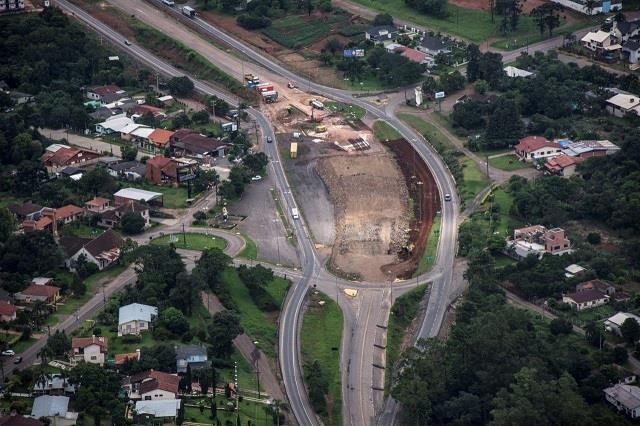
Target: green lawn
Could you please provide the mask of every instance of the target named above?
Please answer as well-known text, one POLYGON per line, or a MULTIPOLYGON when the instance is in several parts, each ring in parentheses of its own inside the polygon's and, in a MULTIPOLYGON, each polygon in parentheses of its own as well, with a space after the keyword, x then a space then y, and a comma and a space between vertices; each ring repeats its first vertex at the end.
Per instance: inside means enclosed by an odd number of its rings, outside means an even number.
MULTIPOLYGON (((260 310, 253 301, 246 286, 240 279, 235 269, 229 268, 223 274, 222 279, 228 291, 240 314, 240 322, 246 334, 253 340, 259 342, 259 347, 264 351, 266 355, 274 359, 277 343, 277 328, 276 323, 277 317, 277 313, 267 313, 260 310)), ((275 278, 272 282, 268 284, 266 289, 274 298, 277 304, 281 305, 284 298, 285 291, 288 286, 288 282, 281 278, 275 278)))
POLYGON ((325 425, 342 425, 341 406, 340 348, 342 335, 343 321, 342 313, 338 305, 326 296, 320 293, 312 293, 309 298, 309 306, 304 314, 301 333, 302 341, 302 356, 306 374, 310 365, 317 359, 321 367, 322 374, 328 385, 327 406, 332 408, 330 413, 319 413, 325 425), (320 306, 319 301, 324 301, 324 305, 320 306))
POLYGON ((337 102, 325 102, 324 104, 326 110, 339 113, 348 119, 355 120, 361 120, 367 112, 363 108, 358 106, 337 102))
POLYGON ((91 226, 78 222, 73 223, 64 225, 58 227, 60 236, 74 236, 79 237, 94 238, 103 233, 105 229, 91 226))
POLYGON ((432 124, 421 118, 412 114, 401 113, 397 116, 407 123, 426 138, 431 144, 435 146, 437 151, 441 152, 441 147, 445 149, 456 149, 454 145, 450 142, 448 138, 432 124))
POLYGON ((441 218, 440 214, 437 214, 434 219, 428 238, 426 247, 413 276, 417 276, 431 270, 435 261, 436 257, 440 230, 441 218))
POLYGON ((504 155, 497 157, 489 158, 489 162, 490 166, 501 170, 508 171, 513 171, 531 167, 531 165, 527 163, 518 160, 515 154, 511 154, 509 155, 504 155))
POLYGON ((460 189, 459 187, 459 193, 462 201, 465 206, 470 202, 488 185, 489 181, 485 173, 483 173, 475 162, 470 158, 464 155, 458 157, 462 167, 463 167, 464 183, 460 189))
POLYGON ((415 317, 420 303, 425 293, 427 285, 421 285, 397 298, 393 305, 388 324, 387 333, 386 361, 385 378, 385 396, 390 392, 395 365, 401 354, 400 352, 402 341, 407 329, 415 317))
POLYGON ((348 22, 348 15, 336 14, 318 19, 317 18, 311 19, 304 15, 292 15, 273 20, 271 26, 261 31, 267 36, 283 46, 293 49, 298 49, 309 45, 327 36, 333 30, 348 22))
MULTIPOLYGON (((121 183, 121 187, 131 187, 138 188, 150 191, 162 193, 163 197, 164 207, 170 209, 182 209, 187 207, 186 201, 188 197, 188 192, 186 187, 175 187, 152 185, 147 183, 131 182, 121 183)), ((191 195, 195 198, 195 194, 191 195)))
POLYGON ((171 242, 171 238, 174 238, 174 245, 178 248, 203 251, 207 249, 214 248, 225 249, 227 245, 226 240, 221 237, 217 236, 195 233, 186 233, 184 234, 177 234, 165 235, 155 239, 150 243, 153 245, 169 245, 171 242))
POLYGON ((511 217, 509 213, 513 203, 513 199, 512 195, 501 188, 498 188, 493 191, 493 202, 499 204, 500 218, 494 232, 498 232, 502 236, 506 237, 509 230, 521 225, 511 217))
POLYGON ((258 251, 256 243, 250 237, 245 234, 241 235, 243 236, 245 243, 245 248, 237 256, 240 257, 252 260, 256 260, 258 251))
MULTIPOLYGON (((542 39, 548 37, 540 35, 533 19, 526 15, 521 15, 518 29, 506 37, 502 37, 498 29, 502 18, 496 17, 495 22, 491 22, 490 12, 461 7, 450 4, 446 6, 449 13, 447 17, 443 19, 423 14, 405 4, 404 0, 353 0, 354 2, 384 13, 388 13, 397 18, 417 24, 435 32, 443 32, 461 37, 476 43, 484 43, 493 36, 499 36, 498 41, 493 44, 497 47, 505 47, 508 42, 511 49, 542 39), (510 46, 515 43, 518 46, 510 46)), ((573 25, 564 31, 573 30, 590 25, 585 17, 579 24, 573 25)), ((554 35, 561 34, 563 30, 556 30, 554 35)))
MULTIPOLYGON (((267 414, 264 404, 256 403, 244 400, 239 403, 240 424, 247 424, 260 425, 271 424, 271 416, 267 414)), ((208 399, 202 413, 199 407, 194 407, 191 405, 198 405, 190 401, 186 403, 184 417, 184 421, 188 422, 204 424, 216 424, 211 417, 210 406, 208 399)), ((217 412, 217 419, 223 424, 236 424, 236 414, 232 407, 227 406, 228 400, 222 395, 216 396, 217 412)), ((241 383, 239 388, 242 390, 241 383)))
POLYGON ((394 128, 384 121, 379 120, 374 123, 373 129, 375 137, 380 141, 401 139, 401 135, 394 128))
POLYGON ((22 340, 18 339, 12 346, 11 344, 11 349, 15 351, 17 354, 21 354, 23 352, 31 346, 38 340, 34 338, 30 338, 27 340, 22 340))

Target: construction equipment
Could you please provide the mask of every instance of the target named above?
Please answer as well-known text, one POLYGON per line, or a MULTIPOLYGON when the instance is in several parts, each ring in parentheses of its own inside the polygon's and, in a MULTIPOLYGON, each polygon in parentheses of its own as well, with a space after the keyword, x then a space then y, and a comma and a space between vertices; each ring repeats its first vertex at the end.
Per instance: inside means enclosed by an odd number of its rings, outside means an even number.
POLYGON ((316 99, 311 99, 309 102, 309 103, 312 107, 316 109, 323 110, 324 108, 324 104, 316 99))
POLYGON ((315 132, 318 133, 322 133, 327 131, 327 127, 324 125, 319 125, 315 126, 315 132))
POLYGON ((290 155, 291 159, 293 159, 297 158, 298 147, 298 143, 296 142, 292 142, 290 148, 290 155))
POLYGON ((268 83, 262 83, 255 86, 254 86, 256 90, 257 90, 260 92, 265 92, 272 91, 274 90, 274 86, 272 84, 268 83))
POLYGON ((278 92, 273 90, 269 91, 262 92, 262 94, 263 100, 267 103, 273 103, 277 101, 278 97, 278 92))

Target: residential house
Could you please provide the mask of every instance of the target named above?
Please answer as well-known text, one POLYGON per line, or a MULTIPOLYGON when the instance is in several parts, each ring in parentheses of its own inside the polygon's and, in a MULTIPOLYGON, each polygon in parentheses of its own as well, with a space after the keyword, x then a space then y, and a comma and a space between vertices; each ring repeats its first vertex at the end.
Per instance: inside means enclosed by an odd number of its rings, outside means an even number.
POLYGON ((149 133, 154 130, 148 126, 141 124, 133 122, 120 129, 119 134, 120 132, 120 138, 126 141, 134 141, 135 137, 133 133, 141 129, 149 129, 149 133))
POLYGON ((176 365, 177 373, 180 374, 186 373, 188 365, 193 370, 210 367, 206 350, 204 347, 197 345, 183 345, 175 348, 176 356, 176 365))
POLYGON ((164 96, 158 97, 157 100, 165 106, 170 106, 174 104, 175 103, 175 99, 170 95, 166 95, 164 96))
POLYGON ((565 231, 560 228, 547 229, 542 224, 513 230, 514 234, 513 239, 507 241, 507 247, 514 252, 515 255, 521 258, 525 258, 530 255, 534 255, 540 258, 546 253, 554 255, 560 255, 571 252, 570 245, 570 241, 565 236, 565 231))
POLYGON ((610 32, 612 36, 616 43, 622 44, 640 35, 640 18, 635 20, 627 21, 624 20, 620 21, 614 20, 610 32))
POLYGON ((134 352, 128 353, 115 354, 114 358, 114 362, 117 369, 123 366, 127 361, 139 361, 141 358, 141 351, 142 350, 138 349, 134 352))
POLYGON ((170 138, 170 145, 178 156, 184 156, 202 159, 206 157, 224 157, 227 144, 219 140, 205 136, 191 129, 178 129, 170 138))
POLYGON ((14 90, 10 90, 12 91, 9 91, 9 95, 14 105, 21 105, 33 102, 35 100, 35 96, 30 94, 14 90))
POLYGON ((13 321, 16 319, 17 310, 16 306, 7 301, 0 300, 0 321, 5 323, 13 321))
POLYGON ((146 114, 151 114, 155 119, 162 120, 167 117, 163 110, 157 107, 145 104, 137 105, 128 111, 129 116, 135 120, 136 120, 146 114))
POLYGON ((1 288, 0 289, 0 301, 5 302, 10 302, 13 300, 10 293, 5 290, 1 288))
POLYGON ((431 62, 428 59, 428 55, 425 53, 408 47, 398 50, 402 56, 410 60, 419 64, 427 64, 431 62))
POLYGON ((77 181, 81 179, 84 173, 84 170, 77 167, 71 166, 64 168, 57 173, 58 177, 65 177, 70 179, 74 181, 77 181))
POLYGON ((145 127, 140 127, 136 129, 130 133, 130 139, 137 145, 142 148, 150 145, 149 136, 156 130, 150 127, 144 126, 145 127))
POLYGON ((508 66, 503 69, 508 78, 526 78, 530 77, 534 75, 532 72, 514 67, 512 66, 508 66))
POLYGON ((601 292, 610 296, 614 295, 616 292, 616 288, 610 283, 606 281, 598 279, 594 279, 587 281, 583 282, 576 285, 576 292, 579 292, 591 290, 597 290, 601 292))
POLYGON ((77 363, 82 362, 97 364, 103 367, 108 350, 108 342, 106 337, 90 336, 92 337, 76 337, 72 338, 71 347, 72 345, 72 352, 70 358, 77 363))
POLYGON ((108 119, 103 122, 96 124, 95 128, 97 134, 102 135, 106 135, 113 134, 117 136, 120 132, 123 129, 127 126, 135 123, 131 118, 124 116, 115 116, 108 119))
POLYGON ((618 411, 622 412, 633 419, 640 417, 640 388, 626 384, 615 384, 614 386, 606 388, 603 390, 606 400, 615 407, 618 411))
POLYGON ((103 212, 98 223, 99 226, 113 229, 119 227, 122 219, 126 214, 131 212, 140 214, 144 220, 144 227, 147 228, 151 226, 150 221, 150 214, 149 207, 136 201, 130 200, 110 210, 103 212))
POLYGON ((582 45, 587 49, 600 54, 607 52, 621 49, 621 45, 618 44, 612 41, 611 33, 599 30, 595 32, 590 32, 585 35, 581 40, 582 45))
MULTIPOLYGON (((10 414, 0 417, 0 426, 44 426, 44 423, 38 420, 27 417, 20 415, 13 409, 10 414)), ((0 0, 0 13, 2 10, 2 0, 0 0)))
POLYGON ((527 137, 520 139, 518 144, 514 147, 515 153, 521 160, 529 162, 539 159, 552 158, 560 154, 562 148, 560 144, 554 141, 550 141, 544 137, 540 136, 527 136, 527 137))
POLYGON ((565 277, 568 278, 573 278, 573 277, 582 273, 587 270, 585 268, 577 264, 572 264, 564 268, 565 272, 565 277))
POLYGON ((587 7, 587 3, 582 0, 551 0, 555 3, 560 4, 565 7, 587 15, 594 15, 602 13, 609 13, 622 10, 622 0, 596 0, 590 9, 587 7))
POLYGON ((633 114, 638 115, 638 111, 640 110, 640 97, 636 95, 624 93, 619 93, 606 100, 606 109, 608 113, 617 117, 623 117, 628 114, 633 114))
POLYGON ((17 12, 21 11, 25 9, 25 5, 24 0, 0 0, 0 13, 6 13, 17 12))
POLYGON ((574 310, 580 311, 597 307, 606 304, 609 300, 609 296, 597 290, 584 290, 586 291, 569 293, 563 295, 562 302, 569 304, 574 310))
POLYGON ((33 404, 31 412, 31 417, 35 419, 47 419, 51 425, 60 426, 72 426, 76 424, 78 417, 78 413, 69 411, 69 407, 68 407, 70 398, 66 396, 59 396, 43 395, 37 397, 33 400, 33 404))
POLYGON ((70 396, 76 393, 76 386, 70 383, 67 377, 60 374, 55 374, 51 375, 47 375, 44 380, 37 380, 33 387, 33 395, 63 395, 70 396))
POLYGON ((103 86, 99 86, 88 88, 86 92, 86 97, 89 99, 100 101, 104 103, 110 103, 108 102, 104 102, 106 95, 111 95, 115 94, 123 97, 127 97, 127 93, 119 87, 115 85, 105 85, 103 86))
POLYGON ((12 204, 8 206, 9 212, 10 210, 18 221, 31 220, 35 220, 39 219, 45 207, 30 202, 26 202, 20 205, 18 204, 12 204))
POLYGON ((23 221, 20 226, 24 232, 41 231, 50 231, 53 235, 57 235, 57 225, 58 221, 56 217, 56 210, 51 208, 43 208, 40 216, 38 219, 30 220, 28 219, 23 221))
POLYGON ((121 109, 117 108, 112 109, 102 105, 97 107, 93 112, 89 113, 89 116, 93 119, 97 121, 105 121, 110 119, 115 118, 125 117, 127 115, 121 109))
POLYGON ((579 157, 574 157, 563 154, 557 156, 549 159, 544 165, 547 173, 551 175, 555 175, 565 177, 569 177, 574 175, 576 171, 576 166, 584 160, 579 157))
POLYGON ((440 37, 434 36, 425 35, 421 40, 417 47, 418 50, 423 52, 435 58, 439 54, 447 54, 451 53, 451 43, 447 40, 440 37))
POLYGON ((638 63, 640 56, 640 40, 634 39, 626 41, 622 45, 622 55, 623 59, 626 59, 629 63, 634 64, 638 63))
POLYGON ((55 285, 55 281, 53 278, 47 277, 36 277, 31 280, 30 284, 39 285, 55 285))
POLYGON ((81 208, 72 204, 70 204, 55 210, 56 215, 56 219, 59 223, 68 224, 80 219, 84 216, 84 210, 81 208))
POLYGON ((63 249, 67 257, 66 264, 71 271, 75 270, 75 263, 79 257, 84 256, 87 261, 96 264, 101 271, 118 260, 120 253, 120 249, 124 243, 123 239, 113 230, 109 229, 95 238, 85 238, 69 236, 64 236, 60 238, 59 243, 63 249))
POLYGON ((135 424, 149 424, 172 425, 176 425, 176 420, 179 416, 182 409, 182 401, 178 399, 172 400, 145 400, 136 402, 134 410, 133 417, 135 424))
POLYGON ((151 371, 142 372, 126 378, 123 382, 123 386, 127 393, 130 400, 174 400, 178 394, 180 379, 177 375, 158 371, 150 370, 151 371))
POLYGON ((107 167, 107 171, 109 175, 118 179, 133 180, 133 181, 142 179, 146 173, 146 165, 137 161, 126 161, 118 163, 112 164, 107 167))
POLYGON ((563 154, 573 157, 585 158, 606 156, 614 154, 620 151, 621 148, 607 140, 583 140, 575 142, 571 142, 566 145, 562 151, 563 154))
POLYGON ((153 306, 136 303, 133 303, 119 308, 118 332, 118 336, 129 335, 138 335, 142 332, 150 329, 152 321, 157 317, 158 313, 157 307, 153 306))
POLYGON ((100 197, 96 197, 91 200, 85 203, 85 208, 90 212, 97 213, 101 213, 111 208, 111 200, 104 198, 100 197))
POLYGON ((115 205, 119 206, 128 202, 132 200, 144 202, 148 204, 161 206, 163 203, 163 194, 156 192, 148 191, 136 188, 124 188, 114 193, 115 201, 115 205))
POLYGON ((148 160, 146 164, 146 181, 159 185, 166 184, 177 186, 185 177, 193 176, 196 172, 197 164, 195 161, 182 161, 179 159, 169 158, 161 156, 157 156, 148 160))
POLYGON ((376 44, 383 44, 386 42, 393 42, 399 35, 399 29, 394 26, 390 25, 383 25, 369 28, 365 32, 365 39, 373 42, 376 44))
POLYGON ((624 322, 629 319, 634 320, 640 325, 640 317, 634 314, 630 313, 623 312, 619 312, 614 315, 610 317, 604 322, 606 330, 610 332, 614 333, 621 337, 622 337, 621 328, 624 322))
POLYGON ((60 148, 54 152, 46 151, 41 158, 45 167, 50 174, 55 173, 68 166, 91 164, 95 163, 98 158, 101 157, 101 153, 78 148, 60 148))
POLYGON ((175 132, 159 128, 156 128, 148 137, 149 145, 142 148, 153 150, 153 152, 164 152, 165 148, 169 146, 170 138, 175 132))
POLYGON ((23 290, 13 295, 16 301, 26 304, 31 304, 35 302, 43 302, 52 305, 58 302, 60 298, 60 288, 55 286, 31 284, 23 290))

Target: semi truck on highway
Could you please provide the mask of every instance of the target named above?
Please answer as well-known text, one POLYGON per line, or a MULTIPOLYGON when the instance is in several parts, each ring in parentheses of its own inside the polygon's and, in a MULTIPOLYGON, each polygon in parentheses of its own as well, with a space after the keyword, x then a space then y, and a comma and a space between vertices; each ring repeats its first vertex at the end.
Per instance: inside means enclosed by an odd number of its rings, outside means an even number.
POLYGON ((299 214, 298 209, 294 207, 294 208, 291 209, 292 218, 295 220, 299 219, 299 214))
POLYGON ((191 18, 194 18, 196 14, 196 10, 189 6, 183 6, 182 9, 182 14, 191 18))
POLYGON ((262 92, 262 94, 263 100, 267 103, 274 103, 277 101, 278 97, 278 92, 273 90, 269 91, 262 92))

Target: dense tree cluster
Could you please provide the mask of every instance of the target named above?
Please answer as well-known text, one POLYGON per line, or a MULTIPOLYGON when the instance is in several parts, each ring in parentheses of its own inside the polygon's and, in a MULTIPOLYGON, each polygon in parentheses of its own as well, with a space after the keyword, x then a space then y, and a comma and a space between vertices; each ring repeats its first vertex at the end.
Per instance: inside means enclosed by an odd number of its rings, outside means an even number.
POLYGON ((405 0, 406 5, 423 13, 434 17, 443 19, 449 16, 449 12, 447 8, 447 0, 405 0))

